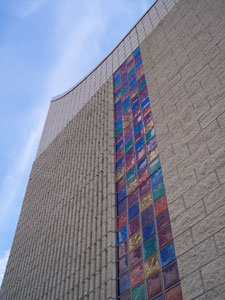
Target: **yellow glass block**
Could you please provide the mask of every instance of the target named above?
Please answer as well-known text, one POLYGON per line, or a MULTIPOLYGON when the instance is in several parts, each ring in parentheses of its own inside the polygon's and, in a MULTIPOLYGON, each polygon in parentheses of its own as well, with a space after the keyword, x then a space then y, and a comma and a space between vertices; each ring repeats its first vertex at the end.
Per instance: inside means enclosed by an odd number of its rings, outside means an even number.
POLYGON ((148 164, 149 164, 158 157, 159 153, 159 151, 157 147, 156 146, 155 150, 150 152, 148 156, 148 164))
POLYGON ((138 232, 134 233, 129 239, 129 251, 133 251, 134 249, 140 245, 141 245, 141 235, 139 230, 138 232))
POLYGON ((138 89, 136 88, 130 95, 130 99, 131 99, 137 95, 138 93, 138 89))
POLYGON ((116 173, 116 177, 115 175, 116 178, 116 182, 117 181, 124 175, 124 165, 123 167, 119 169, 116 173))
POLYGON ((120 93, 115 99, 114 97, 114 102, 115 104, 119 101, 121 96, 120 97, 120 93))
POLYGON ((152 256, 147 260, 144 263, 145 274, 146 278, 148 278, 152 276, 156 273, 160 271, 160 265, 159 260, 157 252, 156 254, 152 256))
POLYGON ((151 194, 150 193, 148 194, 140 200, 140 208, 141 212, 143 211, 148 207, 153 204, 153 202, 151 194))
POLYGON ((150 130, 152 129, 154 125, 152 119, 144 128, 144 129, 145 134, 150 130))
POLYGON ((133 181, 129 182, 129 184, 127 184, 127 195, 128 195, 132 192, 138 187, 138 182, 136 177, 133 181))
POLYGON ((132 115, 127 118, 123 120, 123 128, 125 128, 129 125, 132 120, 133 120, 132 115))

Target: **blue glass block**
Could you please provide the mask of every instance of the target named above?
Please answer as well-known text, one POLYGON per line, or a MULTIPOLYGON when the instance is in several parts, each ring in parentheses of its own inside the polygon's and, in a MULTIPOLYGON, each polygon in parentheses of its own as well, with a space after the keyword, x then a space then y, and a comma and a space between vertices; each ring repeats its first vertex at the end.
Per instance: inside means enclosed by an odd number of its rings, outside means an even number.
POLYGON ((122 103, 121 98, 120 100, 116 102, 115 106, 115 110, 118 110, 120 107, 122 103))
POLYGON ((117 75, 115 79, 114 80, 114 85, 115 87, 119 84, 120 80, 120 75, 117 75))
POLYGON ((117 192, 117 203, 120 203, 126 196, 126 186, 122 188, 118 194, 117 192))
POLYGON ((114 98, 115 98, 120 94, 121 90, 120 87, 115 94, 114 92, 114 98))
POLYGON ((120 126, 116 129, 115 130, 115 136, 119 135, 119 133, 120 135, 123 129, 122 125, 120 126))
POLYGON ((116 163, 116 171, 124 165, 124 156, 120 158, 116 163))
POLYGON ((133 52, 133 56, 135 57, 140 54, 140 47, 137 47, 133 52))
POLYGON ((130 278, 129 273, 119 279, 118 282, 118 296, 119 296, 124 293, 130 289, 130 278))
POLYGON ((176 256, 175 252, 174 243, 171 243, 160 251, 160 255, 162 268, 163 268, 168 265, 175 260, 176 260, 176 256))
POLYGON ((133 206, 129 208, 128 213, 128 217, 129 221, 139 214, 139 204, 137 201, 137 203, 133 205, 133 206))
POLYGON ((142 60, 140 60, 135 66, 137 70, 140 66, 141 64, 142 66, 142 60))
POLYGON ((137 169, 138 173, 145 169, 146 165, 147 167, 148 162, 146 157, 143 157, 145 158, 141 160, 137 165, 137 169))
POLYGON ((147 99, 142 102, 141 107, 143 111, 145 107, 148 107, 146 106, 150 104, 150 101, 148 97, 147 99))
POLYGON ((132 112, 134 112, 139 106, 139 100, 135 102, 132 107, 132 112))
POLYGON ((155 224, 153 219, 151 222, 144 227, 143 226, 142 232, 143 230, 142 234, 143 232, 143 241, 146 241, 147 240, 155 234, 155 224))
POLYGON ((129 70, 128 77, 131 77, 134 73, 135 75, 135 69, 133 67, 133 70, 132 68, 130 72, 129 70))
POLYGON ((115 127, 116 129, 120 126, 122 126, 122 117, 118 119, 115 123, 115 127))
POLYGON ((127 225, 123 227, 117 232, 117 244, 119 244, 127 239, 128 234, 127 231, 127 225))
POLYGON ((140 151, 143 147, 145 143, 144 140, 144 138, 141 138, 135 145, 135 152, 136 152, 140 151))
POLYGON ((134 135, 135 135, 141 130, 142 130, 143 127, 142 122, 139 122, 134 128, 134 135))
POLYGON ((157 170, 161 168, 160 159, 158 156, 154 161, 150 164, 149 169, 151 175, 155 173, 157 170))
POLYGON ((134 78, 133 79, 129 84, 130 87, 132 87, 132 85, 136 83, 136 77, 134 78))
POLYGON ((122 104, 123 114, 130 108, 130 102, 129 95, 123 102, 122 104))
POLYGON ((155 137, 155 129, 154 128, 150 130, 146 135, 146 144, 148 142, 155 137))
POLYGON ((122 150, 123 144, 123 140, 119 141, 116 145, 116 149, 115 149, 117 153, 121 148, 122 150))
POLYGON ((153 299, 154 300, 165 300, 164 295, 165 294, 162 294, 153 299))
POLYGON ((163 179, 162 172, 161 168, 151 176, 151 183, 152 187, 154 187, 163 179))

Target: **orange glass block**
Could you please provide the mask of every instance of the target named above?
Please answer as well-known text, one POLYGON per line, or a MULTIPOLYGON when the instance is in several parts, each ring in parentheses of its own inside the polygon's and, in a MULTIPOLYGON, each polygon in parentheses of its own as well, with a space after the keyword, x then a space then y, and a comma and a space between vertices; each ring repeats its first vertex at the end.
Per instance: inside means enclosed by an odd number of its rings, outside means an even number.
POLYGON ((156 273, 160 271, 160 265, 159 261, 158 254, 156 253, 147 260, 146 260, 144 264, 145 274, 146 278, 148 278, 152 276, 156 273))
POLYGON ((127 184, 127 195, 130 195, 138 186, 138 182, 136 177, 135 179, 127 184))
POLYGON ((124 176, 124 170, 125 172, 124 167, 123 165, 123 167, 119 169, 116 173, 115 178, 116 176, 116 181, 117 181, 124 176))
POLYGON ((152 120, 147 124, 145 125, 144 130, 145 134, 150 130, 152 129, 154 125, 152 120))
POLYGON ((144 270, 143 265, 140 265, 138 266, 134 269, 132 270, 130 275, 131 279, 131 287, 133 287, 140 283, 140 282, 144 280, 144 270))
POLYGON ((140 211, 142 212, 148 207, 151 205, 152 205, 153 202, 151 194, 150 193, 148 194, 140 200, 140 211))
POLYGON ((134 233, 129 239, 129 252, 132 251, 140 245, 141 245, 142 240, 141 239, 141 234, 139 230, 138 232, 134 233))

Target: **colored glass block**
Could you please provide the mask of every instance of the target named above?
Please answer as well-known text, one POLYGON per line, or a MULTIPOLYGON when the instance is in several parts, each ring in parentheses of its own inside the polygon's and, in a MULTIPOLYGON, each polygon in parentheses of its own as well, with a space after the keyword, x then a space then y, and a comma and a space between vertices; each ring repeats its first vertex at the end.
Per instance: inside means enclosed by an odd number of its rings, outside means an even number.
POLYGON ((144 262, 144 266, 146 278, 148 278, 154 275, 154 274, 159 272, 160 270, 160 265, 157 253, 156 253, 147 260, 144 262))
POLYGON ((140 185, 139 189, 140 193, 140 197, 142 198, 144 196, 148 193, 150 192, 150 182, 151 181, 147 180, 141 185, 140 185))
POLYGON ((123 136, 123 132, 122 131, 116 136, 115 137, 115 142, 116 144, 121 140, 123 136))
MULTIPOLYGON (((144 117, 149 113, 151 112, 151 106, 149 105, 147 106, 146 106, 144 110, 142 112, 143 117, 144 117)), ((147 133, 148 129, 147 127, 145 133, 147 133)), ((153 127, 152 125, 151 129, 153 127)), ((151 122, 153 123, 152 120, 151 122)))
POLYGON ((177 263, 176 262, 165 268, 162 272, 163 276, 163 280, 165 289, 169 288, 170 287, 179 281, 179 276, 177 263))
POLYGON ((120 87, 114 94, 114 98, 115 98, 120 94, 121 90, 120 87))
POLYGON ((116 111, 115 114, 115 121, 119 120, 122 116, 122 105, 121 108, 116 111))
POLYGON ((136 76, 134 75, 132 79, 129 83, 130 88, 131 87, 135 84, 137 80, 136 81, 136 76))
POLYGON ((161 167, 159 170, 152 175, 150 181, 151 179, 151 185, 153 189, 157 184, 163 180, 162 172, 161 167))
POLYGON ((133 206, 128 209, 128 217, 129 221, 139 214, 139 204, 137 201, 137 203, 133 205, 133 206))
POLYGON ((128 249, 128 245, 126 240, 125 242, 121 243, 118 247, 118 257, 119 259, 125 255, 126 253, 127 255, 128 249))
POLYGON ((140 233, 139 231, 135 233, 131 236, 130 235, 129 242, 129 251, 133 251, 136 248, 141 245, 141 240, 142 242, 140 233))
POLYGON ((138 117, 141 113, 140 107, 137 107, 133 112, 133 117, 134 119, 138 117))
POLYGON ((138 216, 132 220, 129 225, 129 235, 132 235, 133 234, 140 229, 140 223, 139 216, 138 216))
POLYGON ((116 182, 116 192, 120 191, 125 185, 126 181, 125 183, 125 176, 121 177, 123 178, 120 178, 118 182, 116 182))
POLYGON ((122 96, 123 96, 127 93, 128 89, 128 84, 121 92, 122 96))
POLYGON ((126 186, 122 188, 117 194, 117 203, 120 203, 126 196, 126 186))
POLYGON ((151 175, 153 174, 161 168, 160 159, 159 157, 156 159, 150 164, 149 169, 151 175))
POLYGON ((144 126, 146 126, 152 119, 152 114, 150 111, 147 115, 146 113, 146 117, 145 115, 143 122, 144 120, 144 126))
POLYGON ((121 202, 122 203, 117 204, 117 214, 118 216, 127 209, 127 203, 126 199, 121 202))
POLYGON ((132 129, 124 138, 125 143, 127 143, 130 139, 131 141, 131 139, 133 136, 132 129))
POLYGON ((142 226, 144 226, 151 221, 154 217, 153 205, 150 206, 145 210, 141 213, 142 226))
MULTIPOLYGON (((146 86, 146 81, 144 80, 138 85, 138 89, 141 90, 146 86)), ((143 74, 143 76, 144 76, 144 75, 143 74)))
POLYGON ((140 139, 135 145, 135 151, 137 152, 141 150, 141 149, 144 145, 144 138, 140 139))
POLYGON ((132 270, 130 275, 131 281, 131 287, 134 287, 142 281, 144 280, 144 268, 142 264, 136 267, 132 270))
POLYGON ((155 130, 153 127, 148 133, 147 131, 146 138, 146 144, 148 142, 155 137, 155 130))
POLYGON ((133 122, 134 126, 138 126, 137 125, 142 119, 141 115, 138 115, 134 120, 133 118, 133 122))
POLYGON ((157 273, 147 281, 147 291, 149 300, 151 298, 152 298, 161 292, 162 292, 163 287, 161 278, 161 274, 159 273, 157 273))
POLYGON ((130 124, 129 123, 125 129, 124 127, 124 136, 126 136, 133 128, 133 124, 131 121, 130 124))
POLYGON ((172 288, 166 292, 166 300, 183 300, 181 288, 181 285, 180 284, 172 288))
POLYGON ((160 231, 158 233, 159 247, 160 249, 165 246, 173 240, 172 234, 171 227, 169 224, 167 227, 165 227, 160 231))
POLYGON ((135 166, 127 172, 126 177, 126 181, 127 183, 133 179, 134 179, 134 178, 136 175, 136 166, 135 166))
POLYGON ((130 289, 130 278, 129 273, 125 275, 118 280, 118 295, 120 295, 124 293, 130 289))
POLYGON ((117 128, 122 125, 122 117, 118 119, 115 123, 115 128, 117 128))
POLYGON ((127 110, 127 111, 123 116, 123 127, 126 128, 132 120, 133 118, 131 110, 127 110))
POLYGON ((153 197, 154 202, 165 194, 165 187, 163 182, 162 180, 159 184, 158 182, 158 185, 152 189, 153 197))
POLYGON ((159 154, 159 151, 157 147, 155 149, 148 154, 148 162, 149 164, 157 158, 159 154))
POLYGON ((135 103, 134 101, 134 104, 132 106, 132 111, 134 112, 139 106, 140 104, 138 99, 135 103))
POLYGON ((144 100, 141 105, 142 110, 144 110, 147 106, 148 104, 149 106, 150 102, 149 98, 148 98, 144 100))
POLYGON ((155 215, 157 216, 159 215, 168 208, 166 195, 163 196, 156 201, 155 202, 154 206, 155 210, 155 215))
POLYGON ((134 148, 133 147, 125 154, 125 159, 127 165, 128 162, 130 158, 131 160, 131 158, 134 154, 134 148))
POLYGON ((121 228, 117 233, 117 242, 118 244, 122 242, 127 239, 127 226, 125 226, 121 228))
POLYGON ((143 130, 140 130, 135 136, 134 138, 135 142, 135 143, 140 139, 143 137, 143 130))
POLYGON ((162 294, 153 299, 151 300, 165 300, 164 294, 162 294))
POLYGON ((129 140, 125 145, 125 153, 127 153, 133 146, 133 138, 129 140))
POLYGON ((174 243, 172 243, 170 244, 161 250, 160 253, 161 264, 163 268, 174 261, 176 258, 176 256, 174 247, 174 243))
POLYGON ((117 152, 122 149, 123 145, 123 140, 119 141, 116 145, 116 149, 115 147, 116 152, 117 152))
POLYGON ((127 271, 128 271, 129 266, 128 265, 128 256, 127 256, 123 258, 119 261, 118 266, 118 275, 120 276, 127 271))
POLYGON ((136 135, 143 127, 141 120, 134 128, 134 134, 136 135))
POLYGON ((117 230, 119 230, 127 224, 127 213, 125 210, 125 212, 121 214, 117 220, 117 230))
POLYGON ((138 190, 136 190, 131 194, 129 195, 128 200, 128 207, 132 206, 133 204, 137 202, 139 198, 139 194, 138 190))
POLYGON ((148 166, 147 168, 138 174, 138 181, 140 185, 149 178, 149 173, 148 166))
POLYGON ((133 156, 129 158, 126 162, 126 172, 127 172, 136 165, 136 160, 135 156, 133 156))
POLYGON ((143 160, 142 158, 142 160, 138 162, 137 167, 137 169, 138 173, 144 170, 148 164, 147 159, 145 156, 143 160))
POLYGON ((123 295, 118 299, 121 300, 131 300, 131 298, 130 293, 128 293, 123 295))
POLYGON ((138 161, 145 157, 146 155, 146 150, 144 146, 141 150, 136 153, 136 157, 137 161, 138 161))
POLYGON ((123 96, 121 98, 123 103, 124 99, 125 101, 126 99, 129 95, 129 90, 126 88, 124 92, 125 93, 120 94, 123 96))
POLYGON ((151 222, 144 227, 142 228, 143 240, 144 241, 148 240, 150 238, 154 235, 155 235, 155 224, 153 219, 151 222))
POLYGON ((142 261, 142 248, 140 247, 134 250, 134 251, 130 253, 129 258, 130 267, 132 268, 133 267, 137 264, 142 261))
POLYGON ((145 283, 143 283, 133 289, 132 290, 132 300, 145 300, 147 299, 146 296, 145 283))
POLYGON ((139 94, 141 102, 148 97, 148 94, 147 87, 144 87, 140 92, 139 94))
POLYGON ((128 96, 122 104, 122 109, 124 115, 129 109, 130 107, 130 103, 129 98, 128 96))
POLYGON ((149 257, 155 253, 158 249, 157 244, 157 240, 155 235, 153 238, 144 243, 144 259, 148 258, 149 257))
POLYGON ((116 163, 116 170, 117 170, 123 166, 124 164, 124 156, 120 158, 116 163))
POLYGON ((143 211, 149 206, 153 203, 151 194, 150 193, 144 197, 140 200, 140 208, 141 212, 143 211))
MULTIPOLYGON (((135 75, 135 69, 134 68, 130 70, 128 74, 129 79, 132 75, 135 75)), ((133 63, 133 60, 132 61, 133 63)))
POLYGON ((122 103, 121 98, 119 101, 115 103, 114 108, 115 106, 115 110, 117 110, 121 108, 122 103))
POLYGON ((124 148, 121 149, 121 150, 116 153, 116 161, 120 159, 124 154, 124 148))
POLYGON ((138 182, 136 177, 135 179, 134 179, 127 184, 127 195, 131 195, 129 194, 132 193, 138 186, 138 182))
POLYGON ((115 130, 115 136, 120 135, 121 134, 123 129, 122 125, 116 129, 115 130))
POLYGON ((147 143, 146 146, 147 153, 149 153, 155 149, 157 145, 157 142, 155 137, 147 143))
POLYGON ((163 228, 170 223, 169 213, 167 209, 166 211, 165 211, 156 218, 157 226, 158 231, 159 231, 163 228))

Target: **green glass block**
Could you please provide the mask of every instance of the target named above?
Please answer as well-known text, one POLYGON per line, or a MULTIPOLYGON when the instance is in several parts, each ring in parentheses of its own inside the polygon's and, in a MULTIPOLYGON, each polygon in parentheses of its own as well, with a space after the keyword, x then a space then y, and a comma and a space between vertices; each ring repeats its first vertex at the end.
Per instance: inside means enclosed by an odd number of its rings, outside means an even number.
POLYGON ((141 84, 138 85, 139 90, 142 90, 143 87, 146 86, 146 81, 144 79, 141 83, 141 84))
POLYGON ((155 138, 155 130, 153 127, 153 129, 149 131, 146 135, 146 142, 149 142, 154 136, 155 138))
POLYGON ((132 70, 128 73, 128 77, 129 77, 135 72, 135 68, 131 69, 132 70))
POLYGON ((115 136, 116 136, 121 133, 123 129, 122 125, 118 127, 115 131, 115 136))
POLYGON ((123 114, 125 114, 128 110, 130 107, 130 103, 128 102, 125 106, 124 104, 122 108, 123 110, 123 114))
POLYGON ((136 167, 135 166, 127 172, 126 177, 126 181, 127 183, 131 181, 136 175, 136 167))
POLYGON ((144 259, 145 259, 149 257, 153 254, 158 250, 157 243, 155 235, 153 238, 149 240, 145 243, 144 244, 144 259))
POLYGON ((125 153, 127 153, 133 146, 133 138, 129 140, 125 145, 125 153))
POLYGON ((128 84, 122 91, 122 96, 125 95, 128 90, 128 84))
POLYGON ((165 187, 163 181, 161 181, 153 190, 153 198, 154 202, 165 194, 165 187))
POLYGON ((132 290, 132 300, 146 300, 147 298, 146 299, 146 294, 145 283, 143 283, 133 289, 132 290))
POLYGON ((155 159, 149 166, 149 171, 151 175, 155 173, 156 171, 160 169, 161 165, 160 163, 160 159, 159 157, 155 159))

